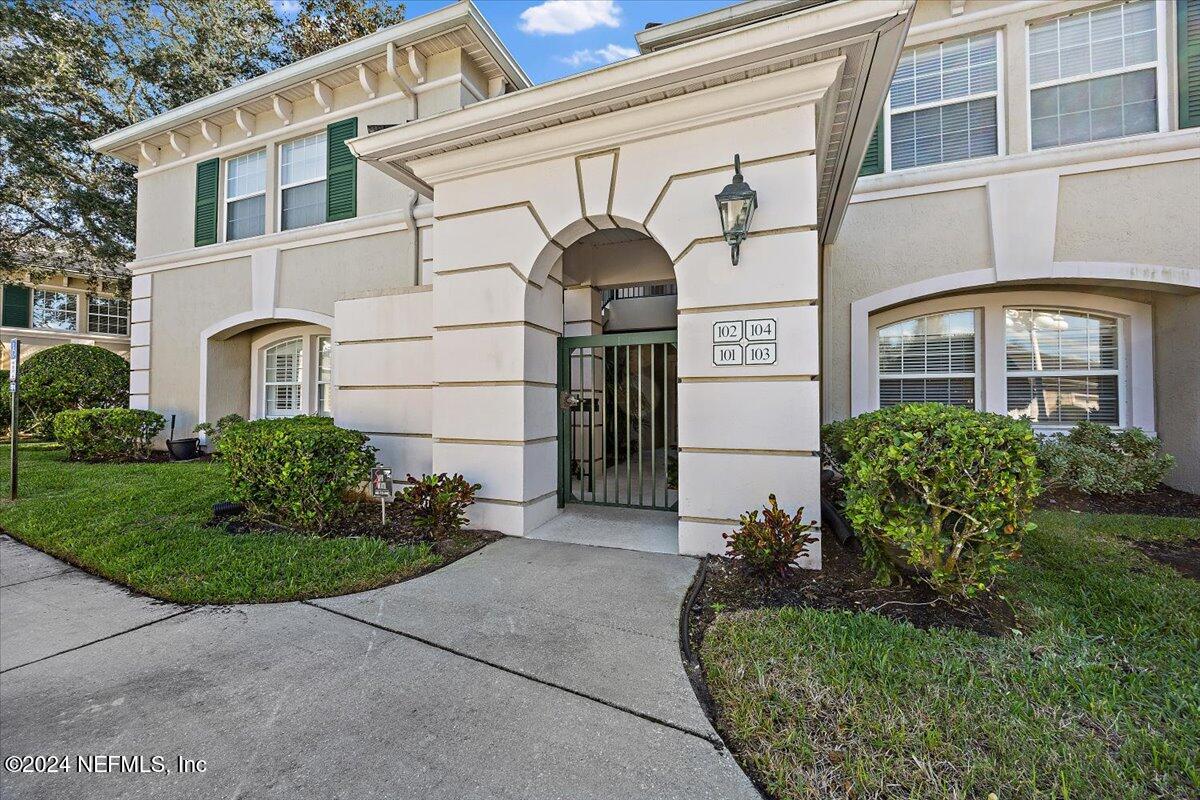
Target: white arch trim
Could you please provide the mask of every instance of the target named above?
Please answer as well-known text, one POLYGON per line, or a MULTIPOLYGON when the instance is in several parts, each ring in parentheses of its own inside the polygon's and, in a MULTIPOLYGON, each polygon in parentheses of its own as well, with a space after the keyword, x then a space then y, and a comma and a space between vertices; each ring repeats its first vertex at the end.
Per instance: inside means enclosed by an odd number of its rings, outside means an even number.
MULTIPOLYGON (((1024 282, 1077 279, 1084 279, 1114 283, 1132 283, 1160 289, 1200 289, 1200 271, 1175 267, 1114 262, 1054 262, 1044 270, 1023 274, 1021 283, 999 282, 992 268, 959 272, 915 282, 880 292, 851 303, 851 414, 855 415, 876 409, 877 401, 874 393, 871 315, 879 310, 918 301, 935 296, 1001 286, 1012 288, 1014 292, 1059 291, 1069 293, 1075 290, 1070 286, 1023 286, 1024 282)), ((1147 353, 1144 359, 1135 355, 1135 364, 1143 364, 1150 374, 1143 385, 1152 388, 1152 353, 1147 353)), ((1137 414, 1132 423, 1153 431, 1153 419, 1137 414)), ((1093 295, 1085 305, 1105 305, 1100 295, 1093 295)), ((1148 315, 1144 324, 1150 325, 1148 315)))
POLYGON ((332 332, 334 316, 303 309, 276 307, 272 314, 266 315, 259 311, 247 311, 227 317, 207 327, 201 332, 199 344, 200 366, 198 417, 200 422, 207 422, 208 344, 211 339, 225 339, 251 328, 276 322, 297 322, 323 326, 332 332))

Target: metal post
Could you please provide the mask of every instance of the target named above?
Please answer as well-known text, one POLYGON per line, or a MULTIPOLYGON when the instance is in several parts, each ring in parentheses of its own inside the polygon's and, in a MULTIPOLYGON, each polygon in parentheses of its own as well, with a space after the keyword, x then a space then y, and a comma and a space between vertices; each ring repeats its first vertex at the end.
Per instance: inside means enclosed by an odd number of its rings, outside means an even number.
POLYGON ((18 493, 18 440, 19 418, 19 384, 20 362, 20 340, 13 338, 10 343, 10 362, 11 368, 9 386, 11 406, 10 411, 10 435, 11 439, 10 456, 10 501, 16 501, 18 493))

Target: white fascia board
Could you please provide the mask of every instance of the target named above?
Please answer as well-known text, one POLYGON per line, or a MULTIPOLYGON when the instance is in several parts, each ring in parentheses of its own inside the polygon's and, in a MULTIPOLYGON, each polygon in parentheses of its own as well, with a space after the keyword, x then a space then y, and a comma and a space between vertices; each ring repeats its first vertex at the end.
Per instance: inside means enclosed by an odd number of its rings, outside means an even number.
POLYGON ((859 36, 872 35, 898 17, 906 19, 913 0, 892 0, 864 3, 841 0, 796 14, 770 19, 683 45, 640 56, 518 92, 476 103, 465 108, 352 139, 346 143, 359 159, 373 162, 388 161, 395 170, 425 149, 442 147, 485 133, 500 133, 522 129, 539 120, 565 116, 596 105, 653 93, 662 88, 780 58, 800 52, 829 49, 859 36))
POLYGON ((443 31, 466 25, 476 34, 492 56, 519 89, 530 85, 529 79, 497 37, 471 0, 461 0, 455 4, 381 30, 375 33, 275 70, 95 139, 89 145, 94 151, 110 154, 114 151, 188 123, 261 97, 269 96, 283 89, 312 80, 379 55, 391 42, 401 46, 434 36, 443 31))

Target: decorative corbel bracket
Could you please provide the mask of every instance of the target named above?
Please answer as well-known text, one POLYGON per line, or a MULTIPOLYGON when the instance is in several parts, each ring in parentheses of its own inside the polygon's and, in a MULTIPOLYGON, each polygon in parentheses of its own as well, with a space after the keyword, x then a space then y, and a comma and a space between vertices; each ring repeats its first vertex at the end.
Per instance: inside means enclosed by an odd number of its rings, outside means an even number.
POLYGON ((207 120, 202 119, 200 122, 200 130, 202 138, 209 143, 210 147, 214 148, 220 145, 221 141, 221 127, 207 120))
POLYGON ((243 133, 246 138, 251 137, 254 133, 256 121, 255 115, 240 108, 236 108, 234 113, 235 115, 235 121, 238 127, 243 133))
POLYGON ((407 49, 408 66, 415 77, 418 84, 424 83, 426 76, 426 58, 410 45, 407 49))
POLYGON ((314 97, 325 113, 331 113, 333 105, 333 96, 331 88, 326 84, 319 80, 313 79, 312 84, 314 97))
POLYGON ((369 99, 373 99, 377 96, 378 90, 378 81, 377 74, 364 64, 358 64, 357 69, 360 86, 369 99))
POLYGON ((140 153, 143 159, 149 162, 153 166, 157 166, 160 160, 161 152, 159 147, 148 144, 145 140, 138 143, 140 153))
POLYGON ((168 136, 170 146, 179 157, 187 157, 190 144, 190 140, 188 136, 179 133, 175 131, 171 131, 168 136))
POLYGON ((284 126, 291 124, 293 116, 293 107, 292 102, 277 94, 272 97, 272 102, 274 113, 280 120, 284 126))

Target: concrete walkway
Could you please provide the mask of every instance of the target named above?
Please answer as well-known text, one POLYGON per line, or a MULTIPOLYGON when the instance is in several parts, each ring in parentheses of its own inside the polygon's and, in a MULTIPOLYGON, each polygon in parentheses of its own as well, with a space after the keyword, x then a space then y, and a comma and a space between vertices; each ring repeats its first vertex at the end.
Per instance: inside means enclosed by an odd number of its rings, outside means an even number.
POLYGON ((677 612, 697 563, 681 557, 509 538, 428 576, 363 594, 311 602, 253 606, 186 608, 140 598, 0 536, 0 623, 3 657, 0 675, 0 756, 87 754, 143 757, 145 772, 72 773, 0 775, 0 794, 4 797, 339 798, 758 798, 756 791, 717 741, 689 686, 677 649, 677 612), (204 771, 178 771, 180 758, 205 761, 204 771), (153 773, 155 755, 169 771, 153 773))

